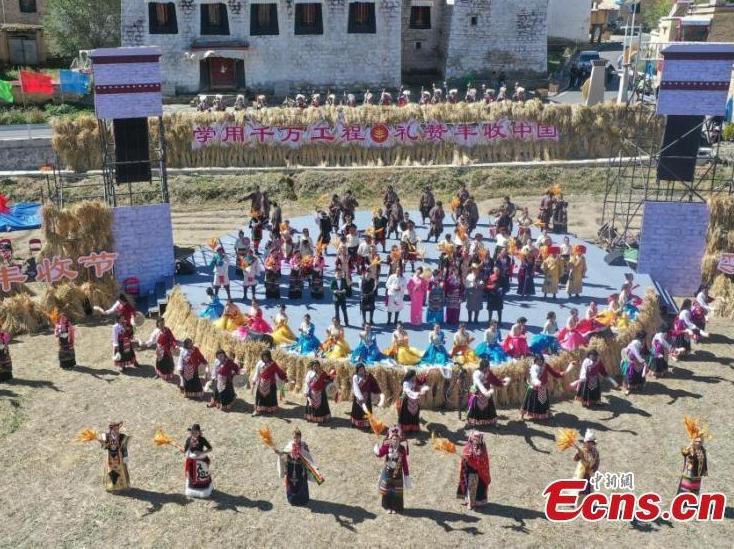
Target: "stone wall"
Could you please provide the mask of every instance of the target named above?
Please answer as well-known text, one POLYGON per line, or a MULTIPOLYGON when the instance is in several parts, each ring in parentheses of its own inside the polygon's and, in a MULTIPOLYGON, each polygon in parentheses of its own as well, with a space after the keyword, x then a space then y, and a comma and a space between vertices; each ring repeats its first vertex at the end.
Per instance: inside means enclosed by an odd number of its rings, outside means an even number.
POLYGON ((485 77, 504 72, 509 75, 517 72, 543 74, 547 71, 547 16, 548 0, 527 0, 520 2, 516 0, 455 0, 451 16, 446 63, 446 79, 462 79, 470 75, 485 77))
POLYGON ((709 218, 708 206, 704 203, 666 202, 655 202, 649 201, 644 204, 638 271, 651 277, 674 296, 692 296, 701 281, 701 261, 704 254, 709 218))
POLYGON ((47 163, 55 163, 55 155, 51 143, 51 139, 45 138, 34 138, 32 139, 8 139, 0 140, 0 171, 29 170, 37 170, 41 166, 47 163))
MULTIPOLYGON (((401 79, 401 0, 377 0, 375 8, 376 34, 348 34, 348 0, 333 0, 322 2, 323 35, 295 35, 295 5, 306 0, 296 0, 292 3, 277 2, 279 35, 263 36, 250 36, 250 2, 227 0, 230 35, 210 38, 213 42, 248 43, 247 51, 236 53, 219 44, 212 50, 225 49, 225 56, 243 59, 246 87, 259 90, 291 92, 309 87, 359 87, 363 85, 397 87, 401 79)), ((158 45, 163 49, 162 67, 166 93, 179 92, 194 92, 200 89, 200 56, 189 55, 193 42, 200 39, 200 4, 216 2, 212 0, 176 0, 178 35, 148 34, 147 0, 122 0, 122 41, 124 46, 158 45)), ((274 3, 269 0, 261 0, 262 3, 274 3)))
POLYGON ((589 39, 591 12, 591 4, 590 0, 549 0, 548 7, 548 37, 583 43, 588 43, 589 39))
POLYGON ((174 250, 170 204, 158 204, 153 205, 122 207, 114 208, 113 232, 115 244, 115 251, 120 254, 115 265, 115 276, 119 283, 129 277, 137 277, 140 281, 140 293, 146 294, 155 288, 155 283, 166 277, 173 277, 175 270, 174 250))
MULTIPOLYGON (((490 76, 492 72, 545 74, 547 54, 547 0, 455 0, 452 5, 445 0, 375 0, 376 34, 348 34, 347 27, 350 0, 329 0, 321 2, 324 34, 320 35, 294 35, 296 5, 310 0, 277 1, 279 35, 250 37, 250 2, 243 0, 175 0, 178 34, 149 34, 147 0, 122 0, 122 46, 157 45, 163 50, 162 65, 165 94, 192 93, 201 90, 200 63, 205 52, 191 50, 195 41, 200 42, 200 5, 206 3, 226 3, 230 35, 202 37, 212 43, 212 55, 234 58, 244 63, 244 85, 254 90, 280 94, 313 88, 327 89, 398 88, 403 74, 436 72, 450 79, 462 79, 470 75, 490 76), (409 29, 411 5, 431 5, 431 29, 409 29), (248 49, 236 49, 245 44, 248 49)), ((263 3, 276 3, 271 0, 258 0, 263 3)))

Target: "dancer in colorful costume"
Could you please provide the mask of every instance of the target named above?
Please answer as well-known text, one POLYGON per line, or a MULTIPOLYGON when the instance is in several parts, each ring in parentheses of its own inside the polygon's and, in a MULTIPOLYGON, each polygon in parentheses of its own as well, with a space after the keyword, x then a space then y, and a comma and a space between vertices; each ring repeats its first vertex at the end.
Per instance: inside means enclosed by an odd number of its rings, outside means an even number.
POLYGON ((186 481, 185 492, 186 496, 194 498, 209 498, 213 489, 213 483, 210 471, 210 459, 207 454, 213 449, 208 441, 203 435, 199 424, 194 424, 188 429, 189 435, 184 443, 185 464, 185 475, 186 481))
POLYGON ((284 479, 287 501, 294 506, 306 506, 310 499, 308 481, 314 481, 319 485, 324 482, 324 478, 319 471, 315 461, 310 452, 308 445, 303 441, 300 430, 296 428, 294 432, 292 441, 288 442, 282 451, 274 450, 278 455, 278 473, 280 478, 284 479))
POLYGON ((274 318, 274 329, 272 333, 273 343, 278 346, 283 345, 293 345, 297 338, 288 325, 288 317, 286 313, 286 305, 282 303, 279 307, 279 311, 274 318))
POLYGON ((408 370, 405 375, 402 382, 402 394, 397 404, 398 412, 398 421, 401 432, 405 434, 420 431, 420 399, 430 388, 423 383, 422 379, 417 376, 415 370, 408 370))
POLYGON ((429 284, 424 275, 423 267, 419 267, 407 283, 407 292, 411 299, 410 318, 410 323, 415 326, 421 326, 423 321, 423 310, 425 301, 429 288, 429 284))
POLYGON ((311 355, 316 353, 319 349, 321 344, 314 334, 315 332, 315 326, 311 321, 310 315, 306 314, 298 330, 298 337, 296 341, 289 349, 301 355, 311 355))
POLYGON ((205 307, 199 312, 198 317, 214 321, 220 318, 224 312, 224 306, 217 295, 215 295, 214 291, 211 287, 206 289, 206 293, 210 300, 208 304, 201 304, 205 307))
POLYGON ((506 338, 502 344, 503 349, 507 355, 513 358, 520 358, 529 355, 530 353, 526 337, 526 327, 527 319, 524 317, 519 317, 516 322, 511 328, 507 338, 506 338))
POLYGON ((207 407, 216 407, 225 412, 230 410, 236 398, 236 393, 234 387, 234 377, 240 374, 241 370, 240 366, 221 349, 216 352, 216 357, 211 378, 213 387, 213 400, 207 407))
POLYGON ((110 421, 107 432, 102 434, 99 439, 102 449, 106 451, 106 458, 104 462, 104 467, 103 486, 107 492, 118 492, 126 490, 130 488, 130 480, 128 468, 128 445, 130 438, 129 436, 120 432, 123 421, 110 421))
POLYGON ((450 357, 445 345, 445 336, 439 324, 435 323, 432 331, 429 335, 429 344, 419 364, 429 366, 433 365, 444 366, 450 362, 450 357))
POLYGON ((469 510, 485 505, 488 498, 488 489, 491 482, 490 463, 488 452, 482 433, 473 431, 468 434, 467 442, 462 451, 457 497, 464 500, 462 505, 466 505, 469 510))
POLYGON ((582 448, 577 448, 577 452, 573 458, 577 465, 574 476, 574 478, 587 481, 586 486, 579 494, 577 500, 577 505, 579 505, 587 495, 591 494, 593 488, 590 479, 598 470, 600 462, 600 458, 596 444, 596 435, 591 429, 587 429, 584 435, 582 448))
POLYGON ((354 427, 361 429, 368 429, 370 425, 367 415, 372 413, 373 409, 373 395, 379 395, 378 407, 383 407, 385 398, 378 383, 372 374, 368 372, 363 363, 356 363, 356 371, 352 379, 352 391, 353 399, 351 414, 351 422, 354 427))
POLYGON ((627 396, 631 389, 641 388, 644 384, 648 369, 647 349, 645 345, 645 339, 647 335, 645 331, 638 331, 635 335, 634 339, 621 351, 621 360, 620 369, 623 377, 623 381, 622 385, 627 396))
POLYGON ((565 327, 558 332, 558 340, 560 347, 565 350, 572 351, 588 345, 589 341, 578 328, 579 318, 578 313, 578 309, 572 308, 565 327))
POLYGON ((409 451, 407 442, 402 440, 402 434, 398 426, 394 426, 389 429, 387 438, 381 443, 375 445, 374 452, 377 457, 384 458, 384 466, 379 481, 379 491, 382 497, 382 507, 390 514, 401 513, 404 509, 404 490, 411 488, 409 472, 409 451))
POLYGON ((278 411, 278 384, 288 382, 287 374, 273 361, 270 351, 266 350, 261 353, 261 359, 257 364, 252 378, 253 390, 255 393, 255 410, 253 414, 255 416, 263 414, 272 414, 278 411))
POLYGON ((569 373, 573 367, 571 363, 564 372, 560 372, 550 365, 546 363, 543 355, 535 355, 533 362, 529 369, 528 375, 526 395, 521 408, 521 419, 529 418, 534 419, 547 419, 551 417, 550 405, 549 382, 549 376, 560 379, 569 373))
POLYGON ((700 420, 686 416, 683 421, 691 443, 680 450, 683 457, 683 469, 678 488, 678 493, 686 493, 699 494, 701 489, 702 477, 708 476, 708 466, 706 450, 703 443, 705 439, 710 436, 707 429, 701 425, 700 420))
POLYGON ((469 397, 466 426, 469 427, 495 424, 497 420, 497 414, 493 396, 494 394, 493 386, 500 387, 506 386, 511 382, 509 377, 499 379, 491 370, 489 361, 484 358, 480 360, 478 368, 472 373, 472 386, 469 397))
POLYGON ((484 333, 483 341, 475 348, 475 354, 480 358, 487 359, 490 363, 499 364, 509 361, 510 357, 506 354, 501 344, 499 336, 499 325, 497 320, 491 320, 488 328, 484 333))
POLYGON ((396 329, 392 335, 392 342, 391 346, 384 354, 393 359, 398 364, 406 366, 410 366, 417 365, 421 360, 423 353, 416 348, 410 346, 408 335, 402 323, 398 321, 396 329))
POLYGON ((542 332, 531 337, 529 343, 529 349, 534 354, 542 354, 546 353, 553 354, 560 352, 561 347, 558 340, 558 328, 556 320, 556 313, 550 310, 547 314, 545 323, 542 332))
POLYGON ((570 385, 576 389, 576 400, 582 402, 583 407, 588 407, 597 404, 601 401, 601 378, 605 378, 611 383, 613 387, 617 388, 618 384, 613 377, 608 374, 596 350, 589 350, 580 367, 578 379, 570 385))
POLYGON ((200 398, 203 394, 203 388, 199 374, 199 370, 200 366, 206 366, 207 362, 198 347, 194 346, 193 342, 190 338, 186 338, 183 343, 179 356, 178 370, 180 375, 180 390, 183 395, 188 398, 200 398))
POLYGON ((248 322, 248 318, 244 316, 237 305, 229 299, 225 305, 223 314, 220 318, 213 322, 214 327, 227 332, 232 332, 241 326, 246 324, 248 322))
POLYGON ((145 345, 147 348, 156 348, 156 361, 155 366, 156 376, 162 380, 169 381, 175 377, 174 369, 173 350, 178 347, 178 342, 170 329, 165 326, 165 321, 163 317, 159 317, 156 321, 156 328, 151 334, 145 345))
POLYGON ((351 360, 354 363, 372 364, 383 360, 387 357, 379 350, 375 334, 373 333, 371 324, 365 324, 359 335, 359 342, 355 349, 352 351, 351 360))
POLYGON ((459 327, 453 338, 453 345, 450 356, 456 362, 464 365, 475 364, 478 362, 478 358, 470 346, 474 339, 466 330, 466 326, 462 322, 459 327))
POLYGON ((348 358, 352 352, 346 341, 344 329, 335 316, 326 332, 327 338, 320 347, 320 354, 326 358, 335 360, 348 358))
POLYGON ((319 361, 315 360, 309 363, 309 369, 305 377, 304 384, 304 395, 306 398, 306 404, 305 419, 310 422, 319 424, 328 421, 331 417, 330 409, 328 401, 327 388, 333 383, 334 379, 324 371, 319 361))
POLYGON ((134 330, 127 315, 118 315, 117 323, 113 326, 112 339, 114 366, 123 372, 128 368, 132 366, 138 366, 134 348, 135 343, 134 336, 134 330))
POLYGON ((57 339, 59 347, 58 356, 60 367, 66 370, 72 370, 76 365, 75 353, 74 346, 76 333, 73 325, 66 314, 61 313, 58 317, 54 330, 54 334, 57 339))

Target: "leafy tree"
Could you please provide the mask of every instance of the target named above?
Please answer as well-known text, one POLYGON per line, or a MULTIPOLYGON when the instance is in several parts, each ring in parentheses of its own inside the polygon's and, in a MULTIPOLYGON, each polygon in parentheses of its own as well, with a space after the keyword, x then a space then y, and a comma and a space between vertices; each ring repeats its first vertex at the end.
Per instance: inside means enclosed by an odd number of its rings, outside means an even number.
POLYGON ((667 16, 670 12, 673 4, 673 0, 646 0, 641 3, 641 16, 642 20, 651 30, 656 29, 660 18, 667 16))
POLYGON ((51 51, 61 57, 74 57, 78 55, 79 50, 92 49, 102 47, 115 47, 120 45, 121 0, 48 0, 44 24, 51 51))

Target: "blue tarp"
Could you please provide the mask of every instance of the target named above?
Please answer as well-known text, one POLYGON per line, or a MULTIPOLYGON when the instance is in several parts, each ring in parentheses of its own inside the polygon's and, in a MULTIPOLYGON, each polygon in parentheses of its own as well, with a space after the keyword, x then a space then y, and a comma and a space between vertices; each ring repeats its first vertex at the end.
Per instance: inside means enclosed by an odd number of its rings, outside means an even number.
POLYGON ((10 212, 6 213, 0 213, 0 231, 5 232, 9 231, 24 230, 39 228, 41 225, 40 211, 41 203, 15 203, 10 206, 10 212))

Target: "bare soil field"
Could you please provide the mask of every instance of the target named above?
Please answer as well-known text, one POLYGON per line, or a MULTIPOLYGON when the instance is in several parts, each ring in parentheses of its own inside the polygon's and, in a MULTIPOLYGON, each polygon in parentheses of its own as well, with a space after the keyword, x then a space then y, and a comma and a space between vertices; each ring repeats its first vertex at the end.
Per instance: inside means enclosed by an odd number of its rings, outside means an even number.
MULTIPOLYGON (((455 497, 459 459, 433 451, 426 432, 411 445, 411 474, 415 487, 407 495, 404 516, 387 516, 381 509, 376 487, 381 462, 371 454, 376 438, 348 427, 349 402, 333 405, 333 422, 320 428, 303 422, 303 396, 290 393, 279 418, 251 418, 253 396, 237 381, 239 400, 230 414, 205 408, 205 403, 185 400, 175 386, 153 378, 153 353, 141 353, 141 368, 122 376, 111 367, 110 326, 81 326, 76 355, 81 366, 69 373, 57 366, 55 343, 50 335, 25 336, 12 346, 16 380, 0 387, 0 486, 0 502, 5 526, 0 547, 84 547, 110 544, 141 547, 280 546, 295 542, 310 547, 342 546, 383 547, 395 545, 448 547, 489 545, 578 547, 601 543, 616 545, 730 547, 734 512, 730 506, 724 523, 692 524, 659 522, 635 527, 620 523, 559 525, 544 520, 542 491, 549 481, 573 474, 572 454, 555 451, 553 436, 557 427, 592 428, 598 432, 602 471, 635 473, 636 492, 654 490, 668 503, 675 493, 681 464, 678 450, 687 440, 680 420, 686 414, 705 416, 715 436, 708 446, 710 466, 704 489, 732 494, 733 482, 731 408, 734 392, 731 326, 718 321, 711 326, 712 340, 679 364, 671 378, 650 382, 642 393, 626 397, 618 391, 607 393, 603 409, 586 411, 571 400, 554 403, 555 418, 544 422, 521 422, 515 409, 500 410, 501 420, 486 436, 493 466, 489 505, 480 511, 468 513, 455 497), (284 444, 295 426, 300 427, 327 479, 321 487, 312 487, 312 503, 307 509, 289 507, 275 470, 275 455, 261 445, 256 430, 265 424, 273 429, 276 442, 284 444), (211 500, 190 500, 183 496, 183 470, 181 456, 171 448, 155 448, 151 441, 156 425, 183 441, 186 428, 197 421, 214 447, 212 456, 215 493, 211 500), (71 442, 81 427, 102 428, 110 418, 125 420, 124 431, 131 435, 130 466, 133 489, 125 495, 108 495, 101 486, 101 451, 96 445, 71 442)), ((461 443, 463 426, 455 412, 423 412, 424 429, 461 443)), ((392 407, 378 413, 385 422, 393 422, 397 414, 392 407)), ((153 328, 149 321, 138 333, 145 337, 153 328)))

